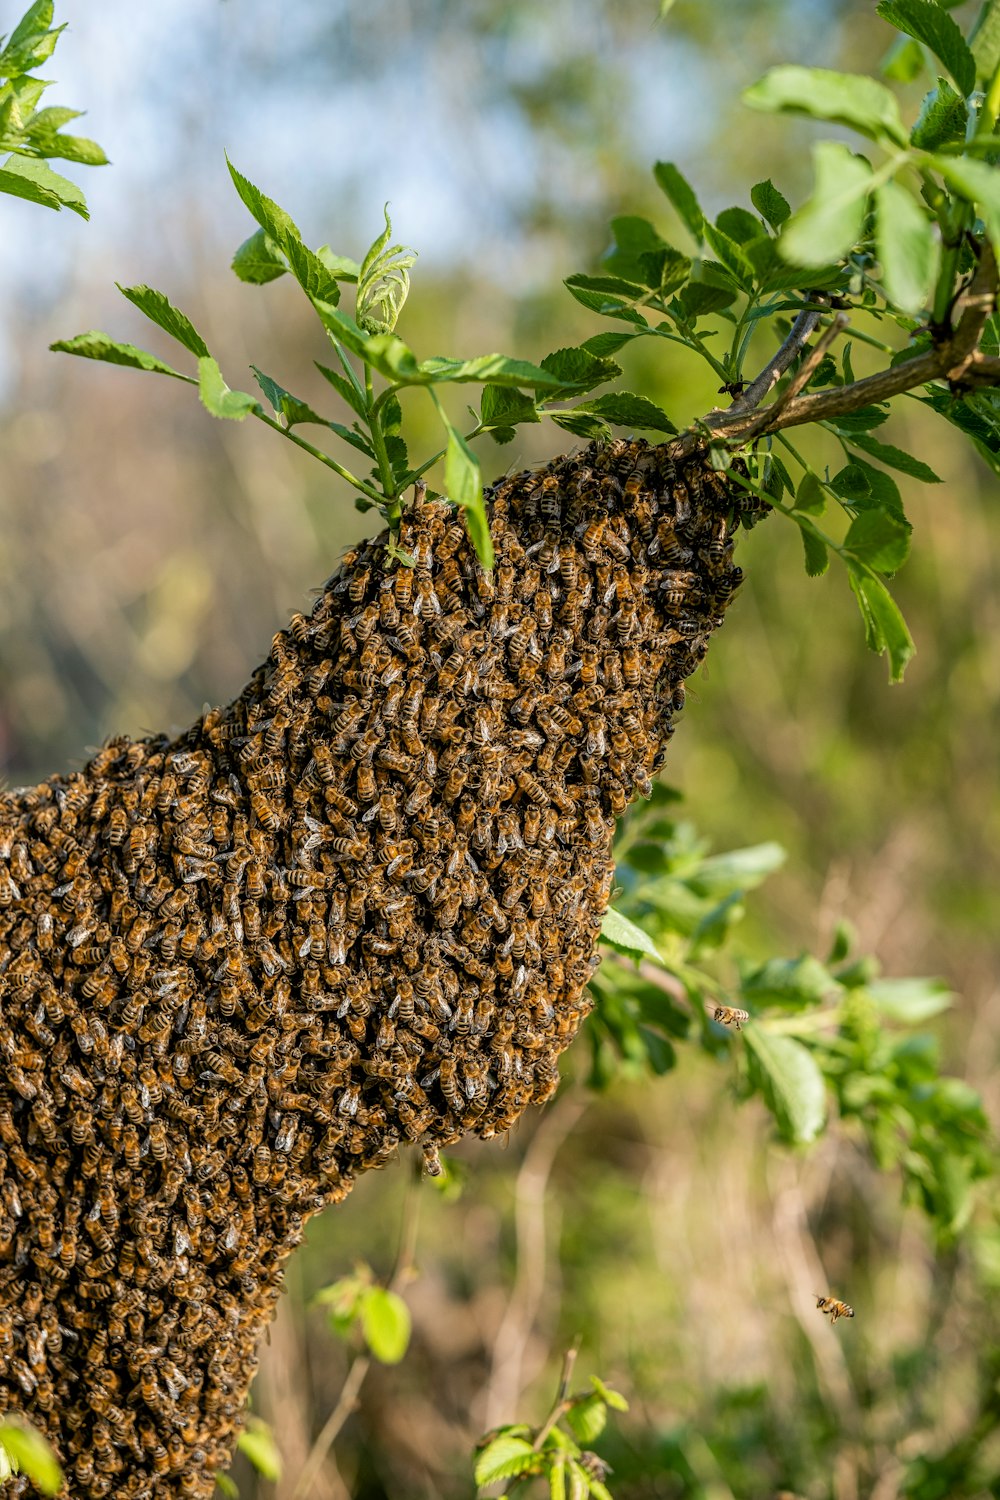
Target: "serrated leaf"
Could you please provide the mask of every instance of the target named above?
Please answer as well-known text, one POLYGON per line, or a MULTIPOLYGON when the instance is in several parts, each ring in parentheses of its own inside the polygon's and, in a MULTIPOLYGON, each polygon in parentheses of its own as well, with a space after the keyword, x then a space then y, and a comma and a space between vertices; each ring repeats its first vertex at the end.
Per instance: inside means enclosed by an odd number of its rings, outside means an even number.
POLYGON ((815 184, 811 198, 784 225, 778 243, 779 251, 786 260, 803 266, 820 266, 847 253, 860 237, 872 174, 869 164, 840 143, 820 142, 814 147, 813 154, 815 184))
MULTIPOLYGON (((613 218, 610 226, 614 237, 612 247, 604 256, 604 263, 612 274, 647 286, 648 264, 643 258, 659 251, 670 248, 650 222, 638 216, 625 215, 613 218)), ((656 286, 660 283, 657 277, 656 286)))
POLYGON ((825 573, 829 565, 829 556, 826 541, 806 516, 798 520, 804 552, 805 569, 808 576, 817 577, 825 573))
POLYGON ((541 419, 534 400, 517 389, 488 384, 482 390, 480 416, 483 426, 507 428, 525 422, 539 423, 541 419))
POLYGON ((861 450, 882 463, 924 483, 942 483, 941 479, 927 464, 895 446, 883 443, 867 433, 845 432, 845 437, 851 446, 861 450))
POLYGON ((856 564, 848 556, 849 580, 860 609, 865 627, 867 644, 873 651, 888 654, 891 683, 901 681, 907 664, 915 652, 915 647, 902 614, 883 583, 856 564))
MULTIPOLYGON (((858 506, 874 506, 890 510, 905 519, 899 488, 892 476, 881 469, 877 468, 856 454, 853 458, 853 465, 861 470, 868 482, 870 489, 870 495, 863 499, 857 496, 852 503, 858 506)), ((853 442, 853 435, 847 440, 853 442)))
POLYGON ((240 280, 251 284, 262 285, 274 280, 287 273, 288 266, 278 247, 263 228, 259 228, 238 247, 231 263, 231 268, 240 280))
POLYGON ((896 181, 888 181, 875 191, 876 223, 876 253, 882 269, 882 280, 889 300, 907 315, 917 316, 930 300, 939 258, 933 223, 912 195, 896 181))
POLYGON ((337 279, 350 283, 356 283, 360 273, 360 266, 358 262, 349 257, 339 255, 332 251, 329 245, 324 245, 317 248, 315 252, 317 257, 331 274, 337 279))
POLYGON ((337 279, 318 256, 304 245, 299 230, 290 216, 243 175, 226 156, 227 165, 238 194, 256 221, 285 256, 292 273, 308 296, 333 306, 337 304, 340 294, 337 279))
POLYGON ((703 238, 704 216, 693 189, 674 163, 661 161, 656 163, 653 170, 656 182, 671 203, 680 218, 697 243, 701 243, 703 238))
POLYGON ((199 358, 199 393, 202 403, 211 414, 219 418, 237 420, 242 420, 252 412, 261 410, 259 402, 249 393, 230 389, 223 378, 218 364, 212 357, 199 358))
POLYGON ((766 179, 752 186, 750 195, 752 204, 771 227, 777 231, 789 216, 791 212, 790 206, 782 194, 774 186, 770 179, 766 179))
POLYGON ((506 1434, 502 1434, 492 1440, 477 1458, 474 1469, 474 1479, 478 1488, 483 1488, 505 1478, 532 1471, 537 1471, 540 1461, 531 1444, 524 1438, 506 1434))
POLYGON ((948 13, 931 0, 881 0, 876 9, 878 14, 891 25, 922 43, 946 66, 963 94, 969 94, 976 86, 976 62, 958 25, 948 13))
POLYGON ((950 988, 940 980, 916 978, 878 979, 866 984, 866 991, 880 1013, 890 1019, 909 1025, 918 1025, 949 1008, 954 1000, 950 988))
POLYGON ((889 511, 881 509, 865 509, 853 518, 843 544, 846 549, 878 572, 893 573, 903 565, 908 554, 912 528, 906 521, 889 511))
POLYGON ((361 1304, 361 1324, 365 1341, 373 1355, 383 1364, 397 1364, 402 1360, 409 1344, 411 1329, 411 1319, 408 1307, 399 1295, 387 1289, 375 1287, 364 1292, 361 1304))
POLYGON ((783 65, 772 69, 757 83, 744 92, 743 100, 749 107, 766 112, 798 113, 853 128, 876 140, 887 140, 902 146, 906 141, 895 96, 886 87, 869 77, 795 65, 783 65))
POLYGON ((549 412, 551 420, 559 427, 586 441, 608 441, 611 436, 611 429, 603 420, 584 412, 572 411, 549 412))
POLYGON ((866 432, 873 428, 881 425, 888 419, 889 411, 885 406, 872 405, 858 409, 852 412, 839 415, 836 419, 837 430, 841 432, 866 432))
POLYGON ((149 353, 129 344, 115 341, 102 331, 92 330, 69 339, 55 342, 48 347, 55 352, 64 352, 107 363, 156 372, 193 383, 193 377, 184 375, 149 353))
POLYGON ((361 419, 367 419, 367 411, 364 394, 352 381, 316 361, 316 367, 341 397, 355 412, 361 419))
POLYGON ((676 299, 681 304, 687 321, 694 322, 698 318, 726 308, 736 299, 737 293, 735 287, 729 286, 725 287, 702 281, 689 281, 676 299))
POLYGON ((49 0, 36 0, 22 18, 0 56, 0 76, 10 77, 27 72, 39 66, 51 56, 66 23, 50 30, 53 10, 49 0))
POLYGON ((116 284, 122 295, 148 318, 200 359, 209 356, 208 346, 185 314, 171 304, 168 298, 163 293, 144 285, 126 287, 116 284))
POLYGON ((569 394, 582 393, 621 375, 621 367, 614 359, 597 357, 580 346, 559 349, 545 356, 541 362, 541 369, 551 379, 555 380, 559 388, 569 394))
MULTIPOLYGON (((426 383, 490 383, 514 388, 524 386, 551 394, 560 387, 559 376, 550 371, 544 359, 541 367, 524 360, 516 359, 500 354, 489 354, 465 360, 434 357, 421 361, 417 367, 417 374, 426 383)), ((620 374, 620 367, 612 361, 597 361, 598 364, 620 374)), ((590 388, 583 384, 579 389, 590 388)), ((614 378, 609 373, 605 378, 614 378)))
POLYGON ((714 225, 706 223, 704 231, 706 242, 743 290, 749 290, 755 279, 755 269, 753 263, 741 246, 714 225))
POLYGON ((812 470, 806 470, 799 483, 796 495, 794 508, 798 511, 813 515, 819 515, 823 513, 826 507, 826 493, 817 475, 812 470))
POLYGON ((956 143, 964 140, 967 118, 965 101, 944 78, 939 78, 936 86, 924 96, 920 112, 911 132, 910 139, 912 145, 919 149, 934 151, 947 144, 956 143))
POLYGON ((749 210, 739 206, 734 206, 721 211, 715 219, 715 226, 731 240, 742 247, 749 243, 760 238, 762 233, 760 222, 749 210))
POLYGON ((369 332, 382 333, 392 332, 408 293, 410 281, 409 271, 416 259, 416 252, 401 245, 389 245, 391 224, 387 203, 384 208, 385 229, 368 250, 358 272, 357 285, 356 318, 360 326, 369 332))
POLYGON ((814 1140, 822 1131, 826 1118, 826 1101, 824 1080, 816 1061, 806 1047, 792 1038, 768 1032, 765 1025, 746 1029, 744 1034, 747 1050, 755 1080, 771 1110, 782 1135, 791 1142, 804 1143, 814 1140))
POLYGON ((847 464, 832 477, 830 487, 838 497, 850 503, 869 497, 871 493, 871 488, 867 478, 860 466, 853 464, 847 464))
POLYGON ((85 219, 90 219, 84 193, 73 182, 49 168, 44 161, 15 154, 8 157, 0 170, 0 190, 53 208, 66 207, 85 219))
POLYGON ((464 510, 466 526, 482 566, 488 570, 494 564, 494 552, 485 509, 480 468, 465 439, 449 422, 443 411, 438 409, 447 433, 447 442, 445 458, 445 488, 448 500, 464 510))
POLYGON ((662 965, 662 959, 656 946, 652 939, 643 929, 613 906, 609 906, 606 911, 602 920, 600 937, 617 950, 624 952, 637 959, 645 955, 654 959, 658 964, 662 965))
POLYGON ((645 397, 628 392, 615 392, 600 396, 591 401, 579 404, 574 410, 589 412, 599 416, 612 424, 673 434, 679 430, 663 410, 645 397))
POLYGON ((611 280, 616 278, 598 278, 583 276, 571 276, 564 281, 564 285, 577 302, 586 308, 601 315, 616 318, 643 327, 648 326, 645 318, 632 304, 631 296, 626 299, 603 290, 595 289, 587 283, 611 280))
POLYGON ((638 335, 630 332, 608 332, 597 334, 588 339, 580 346, 588 352, 599 357, 606 357, 614 354, 638 335))
POLYGON ((571 1405, 566 1413, 566 1424, 582 1446, 586 1447, 595 1442, 607 1425, 607 1406, 599 1394, 595 1393, 571 1405))
MULTIPOLYGON (((312 423, 327 426, 327 420, 314 412, 308 405, 292 395, 270 376, 251 365, 250 367, 258 384, 277 415, 285 418, 289 429, 298 423, 312 423)), ((370 451, 366 444, 365 451, 370 451)))
POLYGON ((89 166, 99 166, 109 164, 107 156, 99 144, 88 138, 64 133, 34 136, 33 143, 42 156, 52 159, 62 159, 89 166))
POLYGON ((19 1422, 3 1421, 0 1425, 0 1444, 22 1473, 46 1496, 55 1496, 63 1486, 63 1475, 54 1451, 46 1439, 33 1427, 19 1422))

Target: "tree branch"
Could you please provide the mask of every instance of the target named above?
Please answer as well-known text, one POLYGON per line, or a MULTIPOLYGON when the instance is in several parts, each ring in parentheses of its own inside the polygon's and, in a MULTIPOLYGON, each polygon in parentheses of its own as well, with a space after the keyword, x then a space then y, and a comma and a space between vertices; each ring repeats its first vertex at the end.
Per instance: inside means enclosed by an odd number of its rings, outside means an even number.
MULTIPOLYGON (((870 404, 878 404, 927 382, 944 379, 955 386, 992 386, 1000 384, 1000 358, 983 355, 977 348, 986 323, 996 303, 998 279, 996 260, 989 242, 983 244, 975 276, 961 300, 962 313, 952 335, 927 351, 849 385, 800 395, 781 397, 762 411, 747 409, 746 398, 769 374, 792 343, 795 328, 767 367, 738 401, 726 410, 717 409, 708 413, 697 428, 682 435, 671 447, 671 454, 685 458, 704 442, 705 432, 738 443, 792 426, 834 419, 870 404)), ((804 336, 800 333, 785 363, 785 369, 801 347, 804 336)))
POLYGON ((726 409, 726 416, 741 415, 755 410, 794 361, 819 322, 824 308, 819 304, 800 312, 784 342, 764 369, 726 409))

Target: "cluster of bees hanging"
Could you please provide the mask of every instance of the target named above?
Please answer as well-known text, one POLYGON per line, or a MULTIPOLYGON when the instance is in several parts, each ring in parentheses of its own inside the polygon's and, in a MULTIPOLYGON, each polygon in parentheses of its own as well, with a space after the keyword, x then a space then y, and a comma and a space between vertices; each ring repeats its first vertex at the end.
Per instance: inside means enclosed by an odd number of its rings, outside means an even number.
POLYGON ((496 568, 482 571, 456 512, 439 502, 408 509, 399 539, 416 566, 389 568, 381 540, 348 554, 307 618, 296 614, 240 697, 175 740, 112 741, 82 770, 0 798, 0 1410, 24 1409, 54 1439, 73 1498, 207 1496, 230 1457, 263 1328, 307 1216, 347 1192, 356 1174, 417 1143, 434 1171, 437 1147, 470 1130, 489 1138, 557 1087, 557 1056, 578 1031, 613 873, 614 822, 659 769, 684 689, 741 576, 730 559, 740 500, 697 456, 681 468, 661 449, 619 441, 502 481, 489 498, 496 568))

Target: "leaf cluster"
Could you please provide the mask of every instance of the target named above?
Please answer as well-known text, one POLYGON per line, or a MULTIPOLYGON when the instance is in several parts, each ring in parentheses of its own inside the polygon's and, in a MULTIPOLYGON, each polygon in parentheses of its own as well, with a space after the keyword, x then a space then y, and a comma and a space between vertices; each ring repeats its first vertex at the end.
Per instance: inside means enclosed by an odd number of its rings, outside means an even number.
POLYGON ((952 1239, 968 1226, 976 1184, 996 1171, 996 1152, 981 1101, 968 1085, 942 1074, 936 1038, 920 1028, 950 1005, 949 991, 936 979, 883 979, 875 959, 853 954, 851 932, 842 927, 825 957, 807 953, 755 962, 739 952, 733 936, 746 911, 746 895, 783 863, 782 848, 771 842, 714 856, 689 823, 676 816, 676 794, 658 785, 649 806, 628 819, 617 846, 618 895, 601 932, 608 956, 590 984, 597 1004, 588 1023, 591 1085, 601 1088, 622 1077, 664 1073, 676 1065, 680 1045, 695 1045, 719 1061, 733 1057, 738 1093, 763 1099, 781 1140, 807 1145, 826 1129, 831 1113, 858 1126, 879 1169, 900 1172, 906 1198, 922 1206, 942 1240, 952 1239), (734 1010, 748 1014, 740 1032, 719 1020, 734 1010))
POLYGON ((8 37, 0 37, 0 153, 7 156, 0 168, 0 191, 58 210, 65 206, 85 219, 89 217, 84 194, 74 183, 46 165, 46 160, 56 158, 93 166, 108 163, 103 151, 93 140, 65 133, 64 126, 81 115, 81 111, 55 106, 40 107, 40 99, 52 83, 33 75, 49 59, 66 24, 54 27, 54 0, 35 0, 8 37))
POLYGON ((515 1481, 506 1486, 502 1500, 531 1492, 535 1480, 545 1480, 551 1500, 611 1500, 611 1493, 604 1481, 609 1468, 591 1449, 606 1427, 609 1410, 626 1411, 629 1405, 623 1396, 593 1375, 588 1389, 571 1395, 561 1391, 545 1422, 536 1430, 524 1424, 510 1424, 496 1429, 481 1441, 473 1470, 478 1490, 506 1481, 515 1481))

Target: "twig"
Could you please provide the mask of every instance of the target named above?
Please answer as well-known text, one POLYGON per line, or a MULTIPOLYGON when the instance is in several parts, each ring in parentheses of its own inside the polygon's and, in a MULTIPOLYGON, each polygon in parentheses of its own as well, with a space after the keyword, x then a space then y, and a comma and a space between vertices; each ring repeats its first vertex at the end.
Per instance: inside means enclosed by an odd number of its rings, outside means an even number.
MULTIPOLYGON (((303 1500, 312 1488, 326 1460, 328 1452, 356 1404, 361 1388, 373 1362, 369 1353, 359 1353, 352 1360, 338 1400, 314 1442, 292 1493, 291 1500, 303 1500)), ((398 1293, 412 1276, 419 1219, 420 1193, 422 1167, 419 1157, 414 1165, 403 1206, 399 1244, 393 1270, 388 1285, 388 1290, 398 1293)))
MULTIPOLYGON (((962 387, 993 386, 1000 384, 1000 358, 983 355, 977 345, 997 298, 997 265, 990 244, 983 244, 976 274, 961 300, 963 309, 953 335, 929 350, 889 368, 845 386, 797 396, 756 412, 747 410, 742 398, 727 410, 713 409, 700 423, 669 446, 672 457, 686 458, 704 443, 705 431, 737 443, 796 425, 830 420, 871 404, 877 404, 930 381, 943 379, 962 387)), ((756 380, 744 395, 756 389, 756 380)))
POLYGON ((571 1404, 568 1394, 573 1370, 578 1353, 579 1339, 576 1339, 564 1356, 560 1380, 555 1401, 544 1423, 537 1433, 532 1446, 535 1452, 540 1452, 549 1434, 571 1404))
POLYGON ((741 415, 755 410, 794 361, 817 326, 822 315, 823 307, 818 305, 801 311, 793 324, 788 336, 768 364, 732 403, 726 410, 726 416, 741 415))
POLYGON ((804 389, 819 366, 825 354, 838 335, 847 327, 849 320, 844 313, 838 312, 832 322, 823 333, 783 392, 770 407, 758 415, 759 430, 770 429, 780 415, 804 389))

